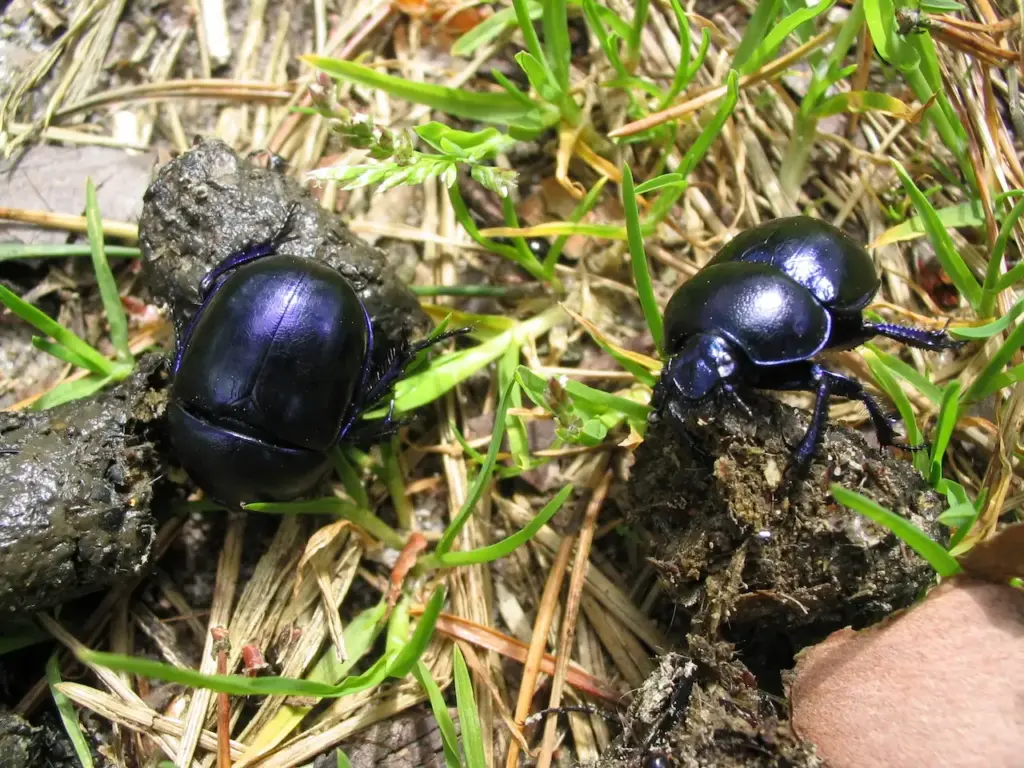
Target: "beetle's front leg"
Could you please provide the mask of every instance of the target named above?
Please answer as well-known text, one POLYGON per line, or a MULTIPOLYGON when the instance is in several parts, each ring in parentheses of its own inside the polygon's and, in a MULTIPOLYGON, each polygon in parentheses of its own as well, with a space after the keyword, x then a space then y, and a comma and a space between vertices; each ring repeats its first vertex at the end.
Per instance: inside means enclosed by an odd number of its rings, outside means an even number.
POLYGON ((299 206, 298 202, 293 202, 289 204, 285 218, 274 234, 268 239, 237 253, 232 254, 221 262, 206 274, 201 281, 199 287, 201 300, 207 300, 212 293, 218 280, 229 272, 245 264, 276 253, 280 246, 298 238, 291 232, 295 216, 299 206))

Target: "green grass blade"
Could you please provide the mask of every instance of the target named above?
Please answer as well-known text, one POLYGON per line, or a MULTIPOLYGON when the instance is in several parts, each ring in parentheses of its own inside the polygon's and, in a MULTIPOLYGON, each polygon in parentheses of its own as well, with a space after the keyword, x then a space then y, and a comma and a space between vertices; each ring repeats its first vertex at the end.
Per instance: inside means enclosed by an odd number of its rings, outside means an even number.
POLYGON ((405 543, 405 538, 367 509, 346 502, 336 497, 322 497, 322 498, 288 502, 256 502, 243 505, 244 510, 272 514, 328 514, 347 519, 386 545, 395 549, 401 549, 405 543))
POLYGON ((816 18, 827 11, 835 4, 836 0, 820 0, 815 5, 802 8, 786 16, 768 30, 749 58, 739 69, 742 74, 748 74, 757 69, 771 57, 788 37, 802 25, 816 18))
POLYGON ((65 328, 34 306, 26 302, 4 286, 0 284, 0 302, 17 315, 37 329, 46 336, 53 339, 79 356, 90 359, 96 368, 110 374, 115 365, 71 331, 65 328))
POLYGON ((93 768, 94 764, 91 751, 80 724, 72 702, 66 695, 59 691, 57 687, 62 681, 59 667, 58 656, 55 652, 46 663, 46 678, 59 715, 79 761, 83 768, 93 768))
MULTIPOLYGON (((523 470, 530 465, 529 453, 529 442, 526 424, 523 418, 517 415, 508 416, 507 429, 509 449, 516 465, 523 470)), ((520 351, 518 347, 510 345, 501 359, 498 366, 498 387, 500 391, 504 391, 514 382, 515 372, 519 364, 520 351)), ((512 390, 509 408, 522 408, 522 395, 521 390, 517 387, 512 390)))
POLYGON ((90 178, 86 181, 86 220, 93 265, 102 300, 110 328, 111 338, 118 360, 125 363, 133 362, 133 357, 129 345, 127 320, 115 280, 105 254, 103 233, 95 186, 90 178))
POLYGON ((976 311, 980 306, 982 295, 982 289, 976 278, 955 248, 951 238, 942 223, 934 207, 909 176, 903 166, 896 160, 891 160, 893 165, 903 184, 905 190, 922 217, 930 239, 940 263, 959 291, 976 311))
POLYGON ((43 411, 68 402, 85 398, 95 394, 114 381, 114 377, 107 375, 91 373, 82 379, 65 381, 44 394, 32 405, 32 410, 43 411))
POLYGON ((336 686, 294 678, 280 677, 247 677, 243 675, 208 675, 162 662, 110 653, 86 650, 77 654, 80 661, 110 669, 196 688, 201 688, 236 696, 264 695, 305 696, 317 698, 338 698, 377 686, 385 680, 389 659, 383 656, 365 672, 359 675, 347 678, 336 686))
POLYGON ((629 165, 623 165, 622 199, 634 280, 639 296, 642 309, 656 347, 660 353, 663 347, 663 320, 655 296, 644 246, 632 175, 629 165))
POLYGON ((647 21, 649 9, 649 0, 637 0, 633 4, 634 17, 630 30, 630 34, 627 40, 628 59, 631 65, 639 61, 640 50, 641 46, 642 34, 647 21))
POLYGON ((956 337, 964 339, 987 339, 1003 332, 1011 326, 1024 311, 1024 296, 1006 314, 991 322, 980 326, 962 326, 949 329, 949 333, 956 337))
POLYGON ((1003 369, 1024 343, 1024 322, 1014 329, 964 393, 961 402, 968 404, 978 402, 998 390, 997 383, 1003 380, 998 377, 1004 373, 1003 369))
POLYGON ((443 693, 432 676, 428 667, 421 660, 413 670, 413 675, 427 694, 432 711, 440 733, 446 768, 461 768, 462 764, 460 759, 459 740, 446 702, 443 693))
POLYGON ((511 0, 520 30, 525 42, 527 51, 535 58, 541 61, 545 59, 543 50, 536 32, 532 23, 531 15, 526 0, 511 0))
POLYGON ((526 130, 540 130, 557 119, 557 113, 545 113, 539 104, 528 110, 518 99, 506 93, 480 92, 417 82, 379 72, 371 68, 351 62, 316 56, 301 56, 302 60, 331 76, 381 90, 396 98, 423 105, 451 115, 493 124, 512 126, 526 130))
POLYGON ((944 454, 952 435, 959 416, 959 396, 962 388, 958 381, 953 381, 944 388, 936 425, 936 433, 931 450, 929 476, 929 482, 933 487, 937 487, 942 477, 942 463, 944 454))
POLYGON ((513 391, 519 386, 514 380, 504 391, 495 410, 495 417, 491 440, 485 460, 471 486, 466 500, 456 517, 449 525, 435 549, 435 554, 442 555, 449 552, 461 530, 473 512, 485 487, 490 481, 505 432, 507 412, 513 391))
POLYGON ((345 454, 340 448, 336 447, 331 451, 331 459, 339 478, 348 494, 358 506, 364 509, 370 509, 370 502, 364 485, 355 467, 345 454))
POLYGON ((746 29, 740 43, 736 49, 731 65, 733 69, 741 70, 766 38, 782 4, 781 0, 765 0, 756 4, 756 9, 747 24, 746 29))
POLYGON ((106 376, 106 371, 91 360, 74 352, 63 345, 48 339, 37 336, 32 336, 32 343, 38 349, 76 367, 83 368, 101 376, 106 376))
POLYGON ((410 673, 426 648, 432 637, 436 623, 444 604, 446 593, 444 586, 437 586, 428 600, 411 636, 398 652, 388 669, 387 674, 391 678, 401 679, 410 673))
POLYGON ((517 532, 494 544, 467 551, 459 551, 428 555, 420 560, 423 567, 436 568, 458 567, 492 562, 506 556, 532 538, 559 510, 573 490, 573 486, 566 486, 525 526, 517 532))
MULTIPOLYGON (((12 260, 39 258, 57 258, 89 256, 93 252, 90 244, 53 244, 37 245, 14 243, 0 244, 0 262, 12 260)), ((110 257, 137 259, 141 257, 141 252, 139 248, 122 246, 105 246, 105 254, 110 257)))
POLYGON ((590 29, 597 38, 600 47, 617 74, 619 78, 629 78, 629 73, 619 56, 615 39, 608 33, 600 14, 595 0, 581 0, 585 19, 590 29))
POLYGON ((879 349, 875 344, 867 343, 864 346, 872 351, 894 374, 910 383, 923 395, 937 406, 941 403, 943 395, 941 389, 913 367, 898 358, 879 349))
MULTIPOLYGON (((452 47, 451 52, 453 56, 470 57, 481 47, 494 41, 509 29, 517 25, 516 9, 511 7, 500 10, 481 22, 460 37, 452 47)), ((528 10, 528 14, 531 20, 539 19, 543 13, 543 6, 538 3, 531 3, 528 10)))
POLYGON ((984 317, 990 316, 994 307, 996 294, 1012 285, 1016 278, 1007 279, 1010 275, 1000 276, 999 267, 1002 262, 1008 242, 1017 223, 1024 212, 1024 199, 1019 199, 1003 222, 989 258, 989 262, 984 283, 985 300, 981 309, 984 317))
POLYGON ((565 94, 569 89, 569 73, 571 57, 571 50, 568 25, 566 4, 565 0, 544 0, 543 7, 542 27, 544 32, 544 49, 548 66, 560 91, 565 94))
MULTIPOLYGON (((727 79, 727 94, 711 120, 685 154, 676 171, 687 178, 701 161, 713 142, 717 139, 734 109, 739 97, 738 79, 740 74, 735 70, 730 70, 727 79)), ((648 222, 660 222, 669 214, 677 201, 685 191, 685 187, 679 185, 667 189, 652 205, 648 217, 648 222)))
MULTIPOLYGON (((430 366, 421 372, 400 380, 394 388, 396 413, 408 413, 440 397, 460 383, 501 357, 510 344, 518 346, 548 331, 565 317, 561 309, 557 304, 536 316, 520 323, 483 343, 455 354, 442 356, 432 361, 430 366)), ((385 412, 382 408, 378 415, 382 418, 385 412)), ((375 412, 368 416, 378 416, 375 412)))
POLYGON ((468 768, 487 768, 479 716, 475 700, 473 686, 467 665, 458 644, 454 645, 454 678, 458 713, 460 721, 463 745, 468 768))
POLYGON ((960 572, 961 568, 957 560, 939 544, 930 538, 910 521, 884 508, 868 497, 833 484, 830 490, 836 502, 855 511, 888 529, 929 563, 934 570, 943 578, 948 578, 960 572))
MULTIPOLYGON (((911 445, 920 445, 923 441, 923 436, 917 423, 912 406, 906 394, 889 369, 886 361, 870 350, 865 350, 862 354, 870 369, 877 383, 895 404, 907 430, 907 442, 911 445)), ((923 475, 927 475, 929 467, 928 458, 924 451, 916 451, 913 457, 913 464, 923 475)))
POLYGON ((352 768, 351 762, 343 750, 337 747, 336 752, 336 768, 352 768))

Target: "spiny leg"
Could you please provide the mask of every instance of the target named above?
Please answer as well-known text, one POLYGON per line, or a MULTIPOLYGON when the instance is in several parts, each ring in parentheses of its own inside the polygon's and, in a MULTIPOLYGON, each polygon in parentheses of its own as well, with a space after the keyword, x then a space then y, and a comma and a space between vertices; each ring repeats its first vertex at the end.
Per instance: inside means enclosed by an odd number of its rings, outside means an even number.
POLYGON ((292 202, 289 206, 285 219, 279 228, 269 239, 228 257, 205 275, 200 283, 200 295, 203 300, 208 298, 218 280, 228 272, 248 263, 273 254, 283 244, 297 238, 291 233, 291 229, 295 214, 299 206, 297 202, 292 202))
POLYGON ((928 449, 927 443, 915 445, 909 445, 898 440, 894 425, 899 421, 885 413, 879 404, 864 388, 859 382, 841 374, 830 371, 824 371, 833 381, 833 393, 843 398, 860 400, 867 409, 877 436, 880 446, 891 446, 913 451, 928 449))
POLYGON ((862 326, 862 336, 865 341, 876 336, 882 336, 892 339, 909 346, 930 351, 938 351, 962 347, 966 342, 954 339, 944 330, 940 331, 922 329, 893 324, 879 324, 864 322, 862 326))
POLYGON ((405 369, 420 352, 450 338, 468 333, 471 329, 467 328, 462 328, 443 333, 408 346, 393 356, 389 364, 387 364, 376 378, 362 402, 363 407, 370 407, 379 400, 404 373, 405 369))

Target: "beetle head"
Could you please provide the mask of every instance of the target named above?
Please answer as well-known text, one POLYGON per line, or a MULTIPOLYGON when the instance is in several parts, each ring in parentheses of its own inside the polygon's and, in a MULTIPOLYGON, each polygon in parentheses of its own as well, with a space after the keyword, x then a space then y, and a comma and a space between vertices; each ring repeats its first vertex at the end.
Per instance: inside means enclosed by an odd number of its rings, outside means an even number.
POLYGON ((666 393, 691 401, 699 401, 709 396, 725 381, 734 375, 737 369, 737 360, 728 341, 719 336, 710 334, 698 334, 688 340, 678 353, 673 356, 669 362, 663 377, 666 393))

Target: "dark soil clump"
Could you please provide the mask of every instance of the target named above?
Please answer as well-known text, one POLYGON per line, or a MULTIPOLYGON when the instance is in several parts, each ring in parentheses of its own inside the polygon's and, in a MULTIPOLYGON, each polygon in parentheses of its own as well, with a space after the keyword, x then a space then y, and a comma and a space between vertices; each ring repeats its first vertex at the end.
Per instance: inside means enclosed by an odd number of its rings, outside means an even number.
POLYGON ((812 747, 794 734, 788 722, 779 717, 776 705, 758 689, 750 672, 733 658, 728 646, 690 638, 688 655, 669 653, 662 657, 658 668, 645 682, 626 713, 623 732, 592 768, 667 768, 672 765, 684 768, 778 768, 823 768, 812 747))
POLYGON ((164 459, 166 454, 162 426, 167 381, 164 357, 144 356, 129 379, 97 395, 40 412, 0 412, 0 445, 14 453, 0 454, 0 613, 36 612, 117 583, 139 573, 147 565, 159 515, 160 479, 166 474, 164 459))
POLYGON ((694 630, 713 634, 720 626, 724 639, 737 643, 749 664, 749 653, 772 655, 778 637, 785 637, 794 647, 783 650, 786 656, 844 626, 864 627, 913 602, 935 579, 934 571, 892 533, 833 501, 828 487, 834 482, 864 494, 942 541, 946 533, 936 519, 943 508, 941 500, 909 462, 871 448, 859 432, 831 424, 806 478, 790 485, 785 477, 792 450, 806 430, 807 414, 759 395, 747 399, 755 415, 752 421, 736 408, 708 404, 689 415, 683 434, 666 419, 652 422, 646 440, 638 449, 627 492, 630 522, 652 531, 650 558, 677 601, 694 623, 694 630))
MULTIPOLYGON (((383 251, 368 245, 350 232, 338 216, 322 208, 308 190, 279 171, 263 168, 238 156, 228 145, 218 140, 203 141, 162 167, 146 192, 139 228, 147 284, 155 297, 170 304, 178 334, 198 306, 200 281, 209 270, 232 254, 270 240, 280 231, 292 210, 288 239, 277 248, 279 253, 319 259, 336 269, 349 280, 365 304, 377 332, 393 344, 425 332, 428 322, 414 295, 398 277, 383 251)), ((377 346, 379 355, 387 355, 386 343, 377 346)))

